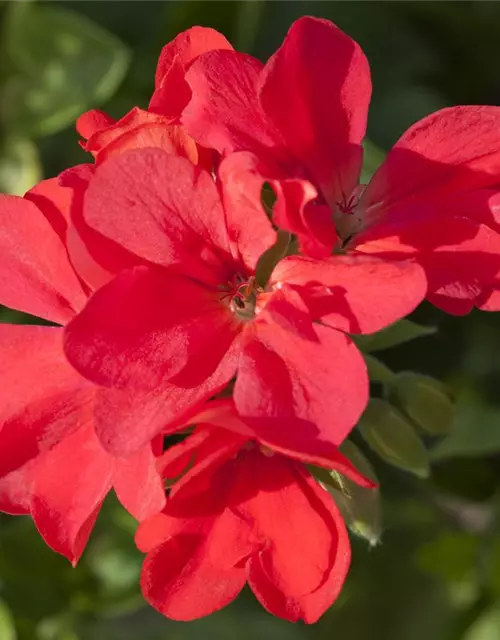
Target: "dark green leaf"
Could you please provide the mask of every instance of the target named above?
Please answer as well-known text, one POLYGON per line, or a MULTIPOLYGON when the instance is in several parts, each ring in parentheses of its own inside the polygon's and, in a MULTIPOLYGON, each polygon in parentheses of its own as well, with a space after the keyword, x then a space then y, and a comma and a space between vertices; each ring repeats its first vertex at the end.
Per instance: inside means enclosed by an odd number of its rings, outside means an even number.
POLYGON ((257 281, 261 286, 265 286, 275 266, 282 258, 286 256, 289 248, 291 235, 285 231, 277 231, 277 238, 275 244, 273 245, 260 256, 256 269, 256 277, 257 281))
POLYGON ((371 381, 386 384, 390 383, 394 379, 397 374, 390 370, 386 365, 376 358, 370 355, 364 355, 364 357, 367 367, 369 377, 371 381))
POLYGON ((356 336, 353 338, 360 349, 365 352, 369 352, 381 350, 396 346, 423 336, 432 335, 438 330, 434 327, 423 326, 406 319, 403 319, 376 333, 362 336, 356 336))
POLYGON ((479 398, 468 397, 464 395, 457 403, 455 415, 455 420, 451 434, 440 442, 431 452, 431 458, 437 460, 460 456, 477 456, 500 452, 500 410, 496 405, 486 404, 479 398))

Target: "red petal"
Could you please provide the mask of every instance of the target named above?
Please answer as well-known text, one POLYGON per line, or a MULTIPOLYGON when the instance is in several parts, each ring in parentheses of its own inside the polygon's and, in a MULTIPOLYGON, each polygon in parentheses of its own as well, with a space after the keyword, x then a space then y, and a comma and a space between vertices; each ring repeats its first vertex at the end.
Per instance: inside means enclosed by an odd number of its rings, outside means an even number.
POLYGON ((60 185, 57 177, 41 181, 24 195, 24 199, 32 201, 42 213, 61 240, 64 245, 65 242, 67 229, 70 215, 71 195, 71 191, 60 185))
POLYGON ((356 251, 373 254, 388 260, 400 260, 412 257, 424 268, 428 282, 428 299, 447 312, 462 314, 469 312, 482 298, 483 292, 489 290, 500 274, 500 235, 490 229, 467 218, 439 217, 431 215, 421 215, 419 219, 416 215, 412 223, 403 219, 375 225, 357 238, 356 251))
POLYGON ((314 319, 321 319, 323 323, 350 333, 372 333, 379 330, 412 312, 426 295, 427 285, 425 274, 421 267, 414 262, 392 262, 366 256, 336 256, 322 260, 315 260, 303 257, 290 256, 281 261, 274 270, 270 281, 277 289, 284 285, 298 285, 300 294, 308 306, 314 319))
POLYGON ((155 90, 148 108, 151 111, 178 118, 191 97, 191 90, 184 77, 186 69, 198 56, 209 51, 220 49, 232 49, 230 44, 223 35, 213 29, 195 26, 180 34, 163 48, 157 66, 155 78, 155 90))
POLYGON ((207 172, 199 170, 185 159, 171 156, 159 149, 140 149, 115 156, 99 167, 89 185, 85 198, 85 220, 94 229, 143 259, 166 266, 177 265, 182 272, 198 279, 204 279, 217 285, 226 280, 227 268, 223 266, 223 261, 231 261, 224 214, 217 189, 212 178, 207 172))
POLYGON ((170 120, 164 116, 158 115, 136 107, 117 122, 108 127, 93 134, 89 139, 85 148, 96 156, 96 162, 101 163, 112 155, 119 154, 131 149, 146 148, 159 148, 171 154, 188 158, 192 163, 196 164, 198 160, 198 154, 196 145, 180 126, 171 124, 170 120))
POLYGON ((487 311, 500 311, 500 282, 496 281, 493 286, 491 290, 485 291, 478 302, 477 306, 482 310, 487 311))
MULTIPOLYGON (((458 106, 441 110, 419 121, 407 130, 389 153, 363 194, 362 205, 368 220, 376 220, 396 206, 416 205, 414 211, 418 211, 418 204, 427 202, 438 203, 441 199, 471 190, 497 185, 500 171, 500 107, 480 106, 458 106)), ((448 208, 443 204, 442 215, 447 216, 448 208)))
POLYGON ((191 527, 188 533, 176 535, 148 554, 145 561, 141 577, 141 585, 144 596, 150 604, 164 615, 175 620, 193 620, 210 614, 228 605, 240 592, 246 581, 245 569, 241 560, 251 552, 251 547, 248 541, 248 526, 228 510, 207 524, 205 519, 200 519, 200 527, 198 532, 191 527))
POLYGON ((170 381, 175 385, 192 388, 202 385, 216 370, 240 330, 240 326, 229 309, 219 301, 216 294, 188 279, 164 270, 145 267, 137 267, 121 274, 94 294, 85 308, 66 328, 65 339, 66 355, 75 368, 91 380, 105 386, 149 390, 160 388, 170 381), (181 378, 178 382, 174 379, 177 374, 181 378))
POLYGON ((261 255, 275 243, 277 237, 272 225, 262 206, 261 193, 266 179, 258 159, 250 154, 242 152, 232 154, 222 161, 219 168, 219 174, 227 223, 229 237, 233 247, 234 254, 248 267, 250 271, 254 271, 261 255))
POLYGON ((299 454, 324 457, 325 448, 340 444, 356 423, 366 405, 368 394, 368 382, 365 363, 350 339, 342 333, 324 326, 312 324, 306 308, 300 308, 289 292, 276 292, 253 322, 246 326, 234 394, 237 410, 253 429, 258 439, 299 454))
POLYGON ((276 235, 262 205, 262 188, 266 182, 270 184, 275 192, 276 200, 273 206, 272 217, 274 224, 281 228, 297 235, 302 249, 309 255, 320 256, 330 255, 336 240, 335 228, 329 207, 312 202, 318 197, 318 192, 309 181, 298 178, 290 178, 283 169, 269 164, 268 159, 263 161, 253 154, 246 152, 237 152, 231 154, 222 161, 219 170, 230 237, 234 240, 242 260, 253 270, 261 254, 275 242, 276 235))
MULTIPOLYGON (((181 454, 184 459, 190 447, 192 451, 192 455, 189 461, 190 465, 180 479, 175 482, 170 494, 172 498, 179 495, 185 496, 212 490, 213 486, 213 481, 212 477, 215 470, 228 460, 234 457, 247 441, 244 437, 227 432, 223 429, 203 429, 203 425, 197 429, 201 429, 205 437, 201 439, 198 432, 188 438, 189 444, 181 448, 181 454)), ((175 479, 172 475, 178 468, 177 454, 168 450, 158 462, 158 466, 161 470, 164 478, 175 479), (172 469, 172 462, 176 463, 172 469)))
POLYGON ((175 378, 171 384, 163 383, 151 391, 103 389, 97 393, 95 415, 97 433, 105 449, 118 456, 129 456, 159 433, 173 433, 185 425, 184 420, 188 417, 210 397, 221 391, 234 376, 236 370, 239 351, 238 340, 235 340, 215 371, 200 384, 192 388, 175 384, 175 378))
POLYGON ((28 462, 20 468, 8 474, 0 479, 0 511, 12 515, 29 515, 30 511, 32 490, 33 478, 38 460, 35 459, 28 462))
POLYGON ((88 184, 94 173, 95 169, 94 165, 82 164, 74 167, 62 173, 59 177, 60 184, 72 190, 71 210, 71 223, 68 229, 66 242, 72 263, 79 274, 92 290, 97 289, 111 279, 117 273, 123 269, 133 267, 140 261, 132 254, 116 243, 97 232, 86 223, 83 217, 83 204, 88 184))
POLYGON ((362 51, 354 41, 329 21, 305 17, 296 21, 290 29, 283 44, 267 63, 260 79, 260 102, 265 113, 286 142, 288 147, 307 169, 309 174, 331 204, 350 194, 357 185, 361 165, 362 151, 360 144, 365 134, 368 109, 371 93, 371 83, 368 63, 362 51))
MULTIPOLYGON (((261 439, 260 443, 277 452, 305 463, 311 463, 331 469, 335 469, 361 486, 370 487, 375 486, 373 482, 361 474, 346 457, 342 455, 337 448, 326 443, 322 447, 321 454, 310 454, 294 451, 261 439)), ((204 424, 230 431, 237 437, 250 441, 256 437, 254 430, 238 415, 233 400, 212 400, 206 404, 200 412, 190 418, 189 423, 198 424, 204 424)), ((181 444, 186 445, 192 437, 181 444)), ((196 431, 197 435, 202 435, 196 431)), ((204 435, 209 436, 209 432, 204 435)))
POLYGON ((155 75, 155 84, 156 88, 160 87, 165 77, 176 58, 185 69, 199 56, 204 53, 214 50, 221 49, 232 49, 232 47, 224 35, 213 29, 199 26, 195 26, 177 35, 176 38, 163 47, 158 62, 155 75))
POLYGON ((153 454, 151 446, 148 445, 129 458, 114 458, 113 486, 118 498, 124 507, 139 521, 144 519, 161 511, 165 505, 165 491, 161 477, 156 468, 156 459, 153 454))
POLYGON ((0 386, 2 397, 0 404, 0 475, 4 475, 22 466, 25 462, 50 448, 78 427, 89 423, 92 419, 94 388, 67 363, 62 348, 62 329, 56 328, 0 324, 0 353, 2 364, 0 376, 0 386))
POLYGON ((282 153, 282 142, 268 123, 258 104, 257 87, 258 79, 263 67, 262 63, 248 55, 232 51, 213 51, 198 58, 192 65, 185 76, 193 92, 192 98, 182 115, 182 121, 188 132, 202 145, 213 148, 222 153, 241 150, 251 151, 259 155, 272 152, 276 154, 282 153))
POLYGON ((36 470, 31 511, 33 519, 41 535, 49 546, 66 557, 75 565, 78 561, 86 544, 103 500, 112 486, 113 460, 103 451, 91 426, 80 429, 66 438, 41 458, 36 470))
POLYGON ((90 138, 93 134, 114 124, 115 120, 111 116, 100 110, 93 109, 84 113, 77 119, 76 128, 80 136, 86 140, 90 138))
POLYGON ((144 596, 151 606, 164 615, 174 620, 196 620, 222 609, 235 599, 245 585, 246 579, 245 568, 241 566, 218 566, 214 553, 223 555, 226 563, 234 556, 235 561, 240 559, 242 552, 246 550, 238 538, 239 528, 243 523, 228 511, 224 515, 217 519, 208 538, 205 533, 198 535, 190 534, 176 536, 150 553, 145 560, 141 577, 141 585, 144 596))
POLYGON ((246 466, 247 476, 243 482, 250 486, 259 485, 261 489, 235 508, 251 526, 254 535, 261 537, 264 543, 261 553, 251 557, 249 564, 249 584, 263 606, 273 614, 291 621, 303 620, 308 623, 315 622, 328 608, 339 595, 350 565, 350 545, 345 525, 331 497, 316 483, 302 466, 278 456, 267 458, 254 452, 252 463, 246 466))
POLYGON ((58 234, 60 230, 52 227, 50 222, 32 201, 18 197, 1 195, 0 200, 0 303, 13 308, 59 323, 66 323, 85 303, 86 297, 78 279, 69 261, 66 249, 58 234))

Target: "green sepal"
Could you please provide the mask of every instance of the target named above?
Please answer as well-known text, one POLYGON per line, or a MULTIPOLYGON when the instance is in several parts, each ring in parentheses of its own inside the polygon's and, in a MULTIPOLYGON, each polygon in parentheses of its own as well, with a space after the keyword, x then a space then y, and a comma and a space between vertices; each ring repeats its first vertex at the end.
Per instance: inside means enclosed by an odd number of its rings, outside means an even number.
POLYGON ((373 334, 353 336, 353 339, 359 348, 366 353, 385 349, 399 345, 417 338, 434 334, 437 330, 435 327, 423 326, 406 319, 403 319, 373 334))

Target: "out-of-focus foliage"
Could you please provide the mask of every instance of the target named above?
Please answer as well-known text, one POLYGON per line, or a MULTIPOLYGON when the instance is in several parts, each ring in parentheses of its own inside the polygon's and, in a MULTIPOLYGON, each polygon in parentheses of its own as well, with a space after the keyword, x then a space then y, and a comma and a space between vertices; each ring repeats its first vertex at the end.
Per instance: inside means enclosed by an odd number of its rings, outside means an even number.
MULTIPOLYGON (((192 640, 206 637, 219 639, 328 640, 334 637, 359 640, 499 640, 500 631, 500 323, 495 315, 476 312, 465 318, 449 317, 426 304, 416 311, 411 321, 438 331, 423 331, 422 337, 406 342, 407 323, 376 338, 377 344, 364 343, 375 395, 397 404, 399 412, 412 411, 386 389, 396 373, 410 370, 443 381, 459 400, 452 430, 444 439, 418 429, 432 460, 431 479, 423 480, 383 463, 356 432, 356 443, 371 462, 380 481, 383 515, 381 544, 373 548, 362 538, 353 537, 353 566, 341 599, 316 626, 293 625, 271 618, 246 593, 227 610, 193 624, 169 622, 143 604, 138 587, 141 556, 133 544, 134 523, 111 499, 107 503, 90 545, 76 571, 43 544, 28 519, 0 516, 0 640, 192 640)), ((500 104, 500 41, 498 37, 500 2, 420 2, 248 1, 89 1, 25 2, 18 0, 1 3, 0 110, 0 189, 21 194, 42 176, 48 177, 87 158, 79 146, 72 123, 79 113, 91 107, 101 107, 118 117, 135 105, 145 107, 152 92, 155 63, 162 45, 182 30, 196 23, 219 28, 237 47, 265 59, 277 48, 293 19, 308 13, 333 20, 361 44, 371 63, 374 87, 363 181, 369 179, 387 150, 410 124, 434 110, 450 104, 500 104)), ((30 321, 6 309, 0 315, 1 322, 30 321)))

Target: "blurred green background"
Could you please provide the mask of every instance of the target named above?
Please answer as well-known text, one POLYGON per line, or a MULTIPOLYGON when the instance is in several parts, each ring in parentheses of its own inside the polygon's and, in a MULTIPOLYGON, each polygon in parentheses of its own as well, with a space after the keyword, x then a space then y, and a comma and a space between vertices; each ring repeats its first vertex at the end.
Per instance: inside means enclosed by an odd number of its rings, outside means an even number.
MULTIPOLYGON (((316 626, 292 625, 268 616, 247 593, 225 611, 193 624, 171 623, 145 606, 137 587, 141 558, 133 543, 134 522, 111 500, 106 504, 87 551, 77 569, 45 547, 28 519, 0 516, 0 640, 192 640, 197 638, 299 640, 422 640, 499 640, 500 632, 500 326, 496 316, 480 313, 454 319, 424 304, 414 315, 417 321, 438 327, 438 333, 379 353, 382 360, 396 371, 412 369, 448 382, 459 399, 454 432, 442 440, 427 441, 433 463, 431 479, 424 481, 371 458, 381 482, 383 502, 383 534, 381 544, 372 548, 362 539, 354 539, 353 566, 342 597, 316 626)), ((388 149, 410 123, 437 109, 452 104, 500 104, 500 2, 293 2, 123 1, 26 3, 15 1, 1 3, 0 110, 0 190, 21 194, 41 178, 88 159, 78 145, 73 121, 85 109, 100 106, 118 118, 135 105, 146 107, 152 90, 155 64, 162 45, 193 24, 212 26, 222 31, 236 46, 265 60, 281 42, 292 21, 304 13, 331 18, 361 44, 371 63, 374 86, 368 138, 382 149, 388 149)), ((13 312, 2 310, 0 321, 19 320, 13 312)))

